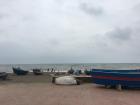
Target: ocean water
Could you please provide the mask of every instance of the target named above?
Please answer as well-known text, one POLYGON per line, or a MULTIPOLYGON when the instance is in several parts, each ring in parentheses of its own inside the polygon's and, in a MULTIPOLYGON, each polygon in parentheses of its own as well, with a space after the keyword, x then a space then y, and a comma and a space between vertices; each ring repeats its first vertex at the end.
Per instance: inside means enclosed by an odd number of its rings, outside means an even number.
POLYGON ((11 73, 12 71, 12 67, 21 67, 23 69, 30 71, 34 68, 39 68, 45 71, 46 70, 49 68, 51 68, 49 69, 53 68, 57 71, 68 71, 71 67, 76 70, 81 69, 79 70, 83 70, 88 69, 89 70, 93 68, 101 68, 108 69, 106 68, 113 69, 133 69, 131 68, 136 69, 140 69, 140 63, 83 63, 81 64, 0 64, 0 72, 6 72, 11 73))

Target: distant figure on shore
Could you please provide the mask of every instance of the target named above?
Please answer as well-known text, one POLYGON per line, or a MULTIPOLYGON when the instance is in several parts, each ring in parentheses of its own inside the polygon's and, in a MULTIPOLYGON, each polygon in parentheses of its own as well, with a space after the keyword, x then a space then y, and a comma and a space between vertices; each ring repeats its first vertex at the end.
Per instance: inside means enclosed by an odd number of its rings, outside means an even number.
POLYGON ((49 68, 48 67, 47 72, 49 72, 49 68))
POLYGON ((68 69, 68 74, 73 74, 74 72, 73 68, 71 67, 69 71, 68 69))
POLYGON ((54 70, 54 68, 52 68, 51 72, 55 71, 54 70))

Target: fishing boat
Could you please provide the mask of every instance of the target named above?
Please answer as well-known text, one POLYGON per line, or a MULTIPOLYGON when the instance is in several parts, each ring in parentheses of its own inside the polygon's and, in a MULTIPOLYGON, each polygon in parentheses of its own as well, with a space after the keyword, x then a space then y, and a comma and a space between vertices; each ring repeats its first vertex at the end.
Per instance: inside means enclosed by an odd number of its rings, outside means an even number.
POLYGON ((129 87, 133 87, 140 88, 140 71, 139 69, 131 70, 117 70, 101 69, 92 69, 91 73, 93 80, 94 83, 107 86, 114 86, 129 87))
POLYGON ((140 69, 117 69, 119 70, 115 69, 114 70, 112 69, 92 69, 92 72, 95 71, 108 72, 140 72, 140 69))
POLYGON ((0 79, 4 80, 7 79, 8 75, 6 72, 0 72, 0 79))
POLYGON ((24 75, 28 74, 28 71, 24 70, 19 67, 17 68, 13 67, 13 72, 17 75, 24 75))
POLYGON ((43 73, 44 72, 40 70, 42 69, 33 69, 33 73, 36 75, 42 75, 43 73))

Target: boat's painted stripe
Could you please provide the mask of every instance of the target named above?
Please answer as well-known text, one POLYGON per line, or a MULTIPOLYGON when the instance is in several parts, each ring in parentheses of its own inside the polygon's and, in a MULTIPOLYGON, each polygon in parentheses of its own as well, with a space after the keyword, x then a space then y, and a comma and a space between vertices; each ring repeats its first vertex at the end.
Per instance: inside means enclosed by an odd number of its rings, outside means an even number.
POLYGON ((92 72, 96 71, 109 72, 140 72, 140 69, 135 69, 131 70, 133 69, 129 70, 117 70, 105 69, 92 69, 92 72))
POLYGON ((140 81, 140 78, 135 78, 123 77, 119 77, 107 76, 97 76, 93 75, 93 78, 97 79, 95 78, 100 79, 107 79, 114 80, 118 80, 131 81, 140 81))

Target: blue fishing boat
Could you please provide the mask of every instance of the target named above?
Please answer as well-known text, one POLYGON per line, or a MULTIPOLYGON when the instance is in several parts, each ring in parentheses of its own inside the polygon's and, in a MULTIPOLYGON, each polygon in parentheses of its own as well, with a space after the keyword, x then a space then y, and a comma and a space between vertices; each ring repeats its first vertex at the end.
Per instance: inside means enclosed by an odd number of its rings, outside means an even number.
POLYGON ((24 70, 19 67, 17 68, 13 67, 13 72, 17 75, 24 75, 28 74, 28 71, 24 70))
POLYGON ((101 69, 92 69, 91 73, 93 80, 94 83, 107 86, 117 86, 119 85, 123 87, 135 87, 140 88, 140 70, 136 69, 137 70, 117 70, 101 69))
POLYGON ((92 69, 92 71, 96 71, 107 72, 140 72, 140 69, 132 69, 134 70, 130 69, 117 69, 119 70, 113 69, 115 70, 111 69, 92 69))

